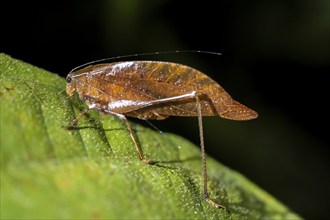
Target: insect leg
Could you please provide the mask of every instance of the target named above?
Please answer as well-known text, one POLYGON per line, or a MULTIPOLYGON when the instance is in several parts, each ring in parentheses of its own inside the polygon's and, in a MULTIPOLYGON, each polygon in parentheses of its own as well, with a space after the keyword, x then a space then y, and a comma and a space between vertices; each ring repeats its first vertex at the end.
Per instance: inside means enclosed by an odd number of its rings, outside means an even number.
POLYGON ((143 120, 147 123, 154 129, 161 134, 162 133, 164 133, 152 123, 148 120, 143 118, 140 119, 143 120))
POLYGON ((200 101, 198 95, 195 96, 196 100, 196 104, 198 119, 199 130, 200 138, 201 151, 202 163, 202 171, 204 190, 204 197, 206 201, 217 208, 222 208, 226 210, 227 209, 223 206, 215 202, 209 198, 207 183, 207 178, 206 159, 205 152, 204 139, 203 132, 202 115, 200 101))
POLYGON ((65 128, 69 130, 75 127, 77 123, 90 109, 91 108, 87 108, 81 112, 71 123, 70 125, 65 126, 65 128))
POLYGON ((196 93, 194 90, 193 92, 186 94, 175 96, 167 98, 160 99, 156 100, 149 101, 149 105, 153 105, 163 103, 174 101, 178 101, 184 99, 197 97, 196 93))
POLYGON ((117 113, 107 110, 103 110, 104 112, 115 115, 121 119, 125 120, 126 126, 130 134, 132 140, 133 140, 136 150, 141 161, 148 164, 151 163, 149 160, 145 159, 142 152, 139 147, 130 124, 127 118, 122 114, 117 113))

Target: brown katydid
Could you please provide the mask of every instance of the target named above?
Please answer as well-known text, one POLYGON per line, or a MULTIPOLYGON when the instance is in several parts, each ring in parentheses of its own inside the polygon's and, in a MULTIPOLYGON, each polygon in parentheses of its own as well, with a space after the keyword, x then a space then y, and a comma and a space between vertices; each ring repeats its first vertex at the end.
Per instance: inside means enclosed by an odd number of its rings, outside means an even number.
POLYGON ((105 113, 115 115, 124 120, 131 137, 133 141, 140 160, 146 163, 152 163, 144 157, 139 147, 129 122, 126 116, 149 120, 162 120, 172 116, 181 116, 185 117, 194 116, 198 116, 202 163, 202 170, 204 189, 204 197, 207 202, 218 208, 225 208, 225 207, 213 201, 209 196, 207 185, 207 173, 203 133, 202 116, 218 116, 229 119, 236 120, 248 120, 257 118, 258 114, 254 111, 236 101, 215 81, 203 73, 195 69, 185 65, 175 63, 155 61, 126 61, 92 65, 69 73, 66 79, 67 83, 66 92, 71 97, 75 92, 79 94, 80 99, 84 100, 88 107, 77 116, 67 128, 73 128, 84 114, 93 109, 105 113))

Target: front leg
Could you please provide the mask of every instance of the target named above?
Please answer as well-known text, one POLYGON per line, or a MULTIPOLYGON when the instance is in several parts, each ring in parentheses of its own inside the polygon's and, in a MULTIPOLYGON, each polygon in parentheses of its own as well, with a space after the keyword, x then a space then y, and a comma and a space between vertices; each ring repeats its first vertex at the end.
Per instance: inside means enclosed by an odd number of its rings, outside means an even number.
POLYGON ((89 110, 94 109, 101 111, 99 110, 102 109, 95 104, 96 103, 98 99, 95 98, 87 95, 84 95, 82 98, 88 106, 88 108, 87 108, 80 113, 69 125, 63 127, 66 128, 64 129, 70 130, 74 128, 78 122, 89 110))
POLYGON ((81 112, 70 124, 71 125, 64 126, 65 129, 70 130, 74 128, 79 120, 91 109, 89 108, 87 108, 81 112))

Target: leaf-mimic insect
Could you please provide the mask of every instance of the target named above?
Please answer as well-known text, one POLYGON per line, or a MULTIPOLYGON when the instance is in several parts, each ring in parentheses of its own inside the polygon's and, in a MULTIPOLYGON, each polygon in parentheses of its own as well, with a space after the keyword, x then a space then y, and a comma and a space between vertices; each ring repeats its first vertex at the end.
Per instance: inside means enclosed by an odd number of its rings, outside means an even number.
POLYGON ((84 100, 88 107, 77 116, 67 128, 69 129, 74 127, 82 116, 90 110, 94 110, 109 114, 115 115, 124 120, 131 137, 133 141, 140 160, 146 163, 153 163, 144 157, 139 147, 129 122, 126 116, 150 120, 148 119, 162 120, 172 116, 197 116, 198 120, 200 139, 202 163, 202 170, 204 189, 204 197, 207 202, 218 208, 226 208, 209 198, 207 183, 207 176, 203 134, 202 116, 218 116, 229 119, 236 120, 248 120, 256 118, 258 116, 256 112, 234 100, 220 85, 205 74, 193 68, 183 65, 175 63, 154 61, 126 61, 112 63, 91 65, 81 69, 69 73, 66 79, 67 83, 66 89, 67 95, 72 96, 76 91, 79 95, 80 99, 84 100))

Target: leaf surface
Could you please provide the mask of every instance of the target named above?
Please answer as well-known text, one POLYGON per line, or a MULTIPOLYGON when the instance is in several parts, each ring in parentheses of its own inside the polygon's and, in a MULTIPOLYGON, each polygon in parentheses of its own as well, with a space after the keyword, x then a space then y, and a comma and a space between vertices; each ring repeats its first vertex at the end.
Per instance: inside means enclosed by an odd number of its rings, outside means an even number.
POLYGON ((57 75, 14 59, 4 54, 0 54, 0 69, 1 77, 0 90, 1 112, 1 219, 17 219, 21 218, 40 219, 66 219, 73 218, 96 219, 140 218, 147 219, 259 219, 300 219, 300 217, 240 174, 228 168, 208 156, 207 162, 209 179, 208 184, 211 198, 228 208, 230 214, 221 209, 215 209, 203 200, 200 154, 199 148, 175 134, 157 132, 133 123, 133 128, 146 158, 160 162, 155 165, 146 165, 139 160, 124 122, 115 117, 92 112, 79 121, 79 129, 69 131, 62 128, 73 120, 77 114, 85 108, 84 104, 75 97, 69 99, 65 93, 65 80, 57 75))

